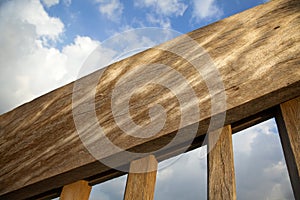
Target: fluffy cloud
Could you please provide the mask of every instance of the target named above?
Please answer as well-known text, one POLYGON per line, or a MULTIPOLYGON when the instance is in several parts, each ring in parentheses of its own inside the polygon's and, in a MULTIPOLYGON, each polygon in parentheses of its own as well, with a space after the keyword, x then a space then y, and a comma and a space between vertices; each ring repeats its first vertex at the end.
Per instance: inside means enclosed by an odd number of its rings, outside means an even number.
POLYGON ((181 1, 179 0, 166 0, 162 1, 152 0, 137 0, 139 1, 135 1, 135 6, 143 8, 144 7, 149 7, 153 9, 157 14, 161 14, 165 16, 169 16, 173 15, 178 16, 182 16, 187 8, 188 6, 181 1))
POLYGON ((98 199, 104 200, 108 200, 123 199, 125 188, 126 181, 127 175, 124 175, 124 176, 114 179, 108 181, 102 184, 92 187, 92 189, 89 200, 100 200, 98 199))
MULTIPOLYGON (((56 42, 60 40, 60 36, 64 33, 64 25, 58 18, 50 17, 39 1, 30 0, 26 1, 9 1, 2 5, 0 12, 0 26, 2 33, 0 40, 1 49, 0 56, 0 85, 0 95, 1 99, 0 106, 0 113, 5 112, 15 107, 31 100, 76 79, 80 68, 86 59, 96 47, 101 58, 97 64, 97 69, 104 66, 111 62, 114 56, 123 53, 119 59, 126 57, 144 49, 163 42, 173 37, 172 33, 163 33, 162 30, 148 30, 138 29, 137 31, 127 32, 120 37, 114 37, 107 42, 102 43, 95 41, 88 37, 77 36, 72 43, 58 49, 48 43, 52 41, 56 42)), ((85 71, 83 75, 96 70, 96 68, 90 68, 85 71)))
POLYGON ((157 25, 163 28, 171 28, 171 22, 170 17, 176 16, 183 16, 183 15, 186 10, 188 6, 181 1, 179 0, 166 0, 162 1, 152 0, 138 0, 134 2, 135 7, 140 8, 150 8, 150 12, 146 13, 146 18, 149 23, 155 25, 157 25))
MULTIPOLYGON (((202 157, 200 153, 201 149, 197 149, 187 153, 179 156, 179 159, 173 164, 168 167, 158 171, 156 188, 155 195, 155 199, 191 199, 207 199, 206 189, 207 175, 207 162, 206 157, 202 157)), ((202 147, 202 151, 203 149, 206 153, 206 147, 202 147)), ((163 163, 158 164, 163 166, 163 163)))
POLYGON ((151 23, 151 24, 155 24, 160 26, 158 27, 167 28, 169 28, 167 29, 171 28, 171 22, 169 18, 164 17, 160 16, 156 16, 152 14, 147 14, 146 17, 147 21, 151 23))
MULTIPOLYGON (((69 82, 74 80, 77 78, 79 70, 84 63, 84 62, 88 57, 96 48, 100 46, 100 42, 99 41, 95 41, 88 37, 77 36, 72 44, 67 45, 62 48, 61 54, 65 56, 67 58, 64 67, 68 73, 63 77, 64 82, 69 82)), ((103 51, 102 55, 106 55, 101 59, 103 59, 107 62, 109 62, 104 59, 108 60, 112 58, 113 54, 108 50, 107 49, 108 53, 104 54, 106 49, 103 49, 103 51)))
POLYGON ((66 6, 70 6, 72 2, 72 0, 63 0, 63 2, 66 6))
POLYGON ((203 19, 210 18, 216 19, 220 17, 222 14, 222 10, 215 4, 215 0, 193 0, 193 6, 192 17, 197 21, 199 21, 203 19))
POLYGON ((123 12, 124 7, 122 3, 118 0, 96 0, 97 3, 99 3, 99 12, 103 15, 105 16, 112 21, 116 22, 119 21, 121 16, 123 12))
POLYGON ((59 3, 59 0, 42 0, 44 4, 48 7, 50 7, 55 5, 59 3))
POLYGON ((293 199, 293 194, 291 190, 291 186, 288 175, 280 142, 279 137, 277 133, 275 121, 272 119, 254 127, 252 127, 234 135, 233 138, 235 162, 235 166, 237 189, 237 198, 246 200, 255 199, 293 199), (254 138, 250 136, 254 134, 254 138))
POLYGON ((39 1, 23 0, 25 1, 9 1, 2 5, 0 9, 0 28, 2 31, 0 39, 1 52, 0 53, 0 95, 1 99, 0 106, 0 113, 5 112, 17 106, 67 83, 75 79, 78 71, 82 63, 90 53, 99 43, 87 37, 82 37, 78 36, 72 44, 64 47, 60 50, 48 45, 48 41, 57 41, 64 30, 64 24, 57 18, 49 16, 39 1))
MULTIPOLYGON (((45 39, 57 40, 64 30, 64 25, 60 19, 54 17, 50 17, 44 9, 42 5, 39 1, 29 0, 22 1, 10 1, 2 6, 1 11, 1 24, 3 25, 5 24, 10 25, 10 23, 22 23, 23 26, 32 26, 32 29, 35 29, 35 33, 36 33, 38 37, 42 37, 45 41, 45 39)), ((0 29, 3 30, 5 29, 0 29)))
POLYGON ((0 95, 1 99, 0 106, 0 113, 5 112, 15 107, 31 100, 76 79, 80 68, 92 51, 97 47, 97 52, 102 58, 98 59, 97 68, 90 68, 84 71, 84 75, 106 65, 111 62, 115 55, 123 53, 119 59, 126 57, 144 49, 163 42, 173 37, 172 33, 163 33, 162 30, 148 30, 138 29, 137 31, 127 32, 119 37, 114 37, 107 42, 102 43, 95 41, 88 37, 77 36, 72 43, 58 49, 48 44, 50 40, 56 42, 60 40, 60 36, 64 33, 64 25, 58 18, 50 17, 39 1, 30 0, 25 1, 9 1, 2 5, 0 12, 0 26, 2 33, 0 40, 1 49, 0 56, 0 85, 0 95))

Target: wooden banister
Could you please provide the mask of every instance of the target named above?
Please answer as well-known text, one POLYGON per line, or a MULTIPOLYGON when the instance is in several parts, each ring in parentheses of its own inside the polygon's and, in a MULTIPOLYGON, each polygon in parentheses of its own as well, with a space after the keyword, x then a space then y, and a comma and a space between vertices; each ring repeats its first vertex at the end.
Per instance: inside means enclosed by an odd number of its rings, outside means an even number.
MULTIPOLYGON (((178 147, 190 148, 190 144, 185 136, 189 135, 191 128, 199 125, 195 140, 198 147, 207 132, 209 122, 212 117, 218 117, 220 113, 212 113, 212 99, 222 92, 226 93, 226 109, 221 112, 226 114, 225 122, 220 127, 235 124, 238 130, 244 127, 235 123, 257 114, 299 96, 300 92, 300 50, 299 46, 300 36, 299 10, 300 0, 276 0, 256 7, 174 39, 168 42, 115 63, 82 79, 87 81, 79 92, 85 99, 92 89, 88 81, 98 79, 99 72, 106 71, 97 83, 96 96, 92 96, 84 105, 88 105, 92 102, 96 102, 96 123, 91 124, 91 116, 95 110, 85 110, 77 115, 83 116, 84 130, 84 135, 89 135, 89 142, 96 143, 95 148, 98 155, 91 155, 79 136, 75 123, 73 109, 81 105, 79 100, 72 104, 73 89, 74 83, 69 84, 36 99, 0 116, 0 199, 26 199, 55 190, 59 190, 66 185, 71 184, 79 180, 89 180, 96 175, 98 183, 125 173, 120 172, 98 161, 101 160, 119 160, 121 165, 128 165, 131 161, 119 155, 126 151, 135 152, 147 152, 159 149, 170 142, 180 129, 182 134, 178 144, 155 154, 157 160, 167 159, 169 154, 173 156, 184 151, 178 151, 178 147), (115 121, 111 107, 111 97, 116 83, 121 80, 124 74, 139 75, 139 73, 129 73, 135 70, 142 72, 146 70, 148 65, 159 63, 170 68, 183 76, 194 91, 197 98, 194 102, 186 97, 183 108, 192 111, 195 106, 202 112, 195 118, 194 112, 186 112, 188 118, 194 118, 179 128, 181 108, 176 97, 169 89, 160 87, 155 89, 151 86, 142 88, 130 100, 129 109, 135 123, 141 125, 149 124, 149 108, 154 104, 163 105, 167 116, 167 122, 160 132, 148 138, 133 137, 122 130, 115 121), (202 54, 194 51, 198 44, 203 47, 212 59, 225 88, 219 90, 213 86, 215 82, 211 82, 213 93, 208 93, 206 82, 200 77, 211 77, 211 73, 202 60, 202 54), (102 141, 105 136, 123 151, 119 154, 110 152, 109 144, 102 141), (199 74, 191 65, 189 60, 202 64, 203 74, 199 74), (170 46, 178 51, 180 55, 162 49, 170 46), (98 135, 97 123, 101 125, 105 135, 98 135), (182 39, 189 36, 195 43, 191 45, 182 39)), ((168 71, 159 79, 169 81, 172 74, 168 71)), ((174 79, 173 87, 182 85, 180 81, 174 79)), ((127 124, 133 120, 119 117, 123 119, 122 124, 127 124)), ((282 104, 283 113, 288 113, 289 109, 282 104)), ((297 124, 297 118, 293 117, 292 123, 297 124)), ((294 152, 294 163, 299 163, 294 152)), ((285 126, 288 121, 288 117, 284 117, 285 126)), ((299 171, 299 165, 295 169, 290 171, 299 171)), ((221 103, 217 102, 217 106, 225 106, 221 103)), ((288 136, 289 140, 294 140, 292 136, 288 136)), ((185 89, 181 94, 185 97, 185 89)), ((291 134, 293 130, 286 129, 291 134)), ((134 78, 129 80, 136 83, 134 78)))
POLYGON ((233 151, 232 138, 232 133, 231 126, 227 125, 219 130, 209 133, 208 149, 209 150, 207 162, 208 162, 208 200, 236 200, 236 191, 234 165, 233 151))
POLYGON ((124 196, 124 200, 142 199, 145 200, 153 200, 155 187, 157 168, 157 161, 153 155, 151 155, 144 158, 142 158, 138 160, 132 161, 130 165, 130 171, 127 178, 126 188, 124 196))
POLYGON ((300 172, 300 97, 288 101, 281 104, 276 117, 276 121, 278 126, 279 133, 281 141, 286 162, 291 182, 295 198, 296 199, 300 199, 300 176, 299 178, 300 172))
POLYGON ((60 200, 88 200, 89 198, 90 193, 91 189, 91 186, 89 186, 88 182, 84 181, 85 180, 81 180, 74 183, 67 185, 63 187, 62 192, 60 196, 60 200))

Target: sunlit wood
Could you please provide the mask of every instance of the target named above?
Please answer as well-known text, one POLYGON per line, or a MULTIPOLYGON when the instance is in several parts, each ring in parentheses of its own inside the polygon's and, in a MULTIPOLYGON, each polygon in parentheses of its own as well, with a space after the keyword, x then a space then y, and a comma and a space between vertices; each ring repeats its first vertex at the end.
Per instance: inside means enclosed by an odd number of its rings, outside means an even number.
POLYGON ((145 200, 153 200, 155 187, 157 168, 157 161, 154 156, 149 156, 138 160, 132 161, 130 165, 130 171, 127 178, 126 188, 124 196, 124 200, 142 199, 145 200), (135 173, 138 172, 143 172, 144 170, 144 173, 135 173))
POLYGON ((236 191, 234 165, 233 151, 232 138, 232 133, 231 126, 229 125, 223 128, 214 132, 210 133, 209 136, 208 149, 212 148, 208 154, 208 200, 224 200, 222 199, 231 200, 236 200, 236 191))
POLYGON ((294 194, 296 198, 294 199, 300 199, 300 176, 299 178, 300 172, 300 97, 293 99, 284 103, 280 104, 280 110, 277 117, 277 122, 282 145, 287 165, 294 194))
MULTIPOLYGON (((157 85, 152 85, 142 88, 133 95, 129 103, 129 108, 132 119, 119 117, 123 125, 133 120, 136 124, 143 126, 149 124, 149 108, 156 104, 163 105, 167 117, 165 126, 160 132, 149 138, 138 138, 124 133, 116 123, 111 108, 111 96, 116 83, 127 73, 136 70, 142 73, 150 64, 159 63, 170 67, 182 75, 193 89, 198 101, 185 100, 183 108, 192 111, 190 106, 198 106, 201 111, 195 120, 193 113, 188 111, 186 116, 194 119, 185 123, 182 136, 188 136, 190 127, 199 122, 199 129, 197 135, 197 140, 201 145, 201 137, 206 134, 210 117, 216 113, 211 114, 211 98, 223 91, 216 89, 212 81, 212 93, 210 94, 203 77, 210 77, 209 68, 205 68, 204 73, 200 75, 186 58, 196 61, 201 60, 201 56, 195 51, 195 47, 183 41, 182 36, 159 46, 164 47, 171 45, 180 53, 186 52, 184 57, 157 48, 153 48, 113 64, 106 68, 104 74, 98 82, 96 96, 90 99, 89 103, 96 101, 96 111, 97 119, 96 123, 85 125, 85 133, 92 136, 90 142, 95 142, 99 155, 93 157, 82 143, 75 127, 72 109, 73 82, 67 85, 49 93, 0 116, 0 198, 17 200, 21 198, 28 198, 60 188, 70 183, 103 174, 105 178, 96 178, 99 183, 111 178, 116 177, 124 172, 119 173, 94 158, 115 158, 122 164, 127 165, 131 160, 112 154, 110 146, 103 141, 95 125, 100 124, 107 137, 118 147, 135 152, 147 152, 159 149, 169 143, 176 134, 179 128, 181 107, 176 96, 167 88, 157 85)), ((300 94, 300 47, 299 0, 274 0, 194 31, 186 34, 206 50, 218 70, 223 82, 226 96, 226 118, 224 126, 234 123, 296 97, 300 94)), ((175 145, 168 151, 155 155, 158 160, 166 159, 168 155, 175 155, 178 149, 175 145)), ((82 123, 92 123, 91 117, 92 110, 84 110, 82 123)), ((93 89, 88 81, 81 92, 83 97, 93 89)), ((171 75, 169 71, 158 77, 165 81, 170 80, 171 75)), ((96 72, 84 78, 89 81, 99 78, 96 72)), ((189 147, 189 143, 182 137, 178 145, 189 147)), ((182 84, 175 79, 171 85, 180 89, 182 84)), ((206 63, 198 62, 203 68, 206 63)), ((132 73, 138 78, 140 73, 132 73)), ((130 79, 134 84, 137 79, 130 79)), ((185 95, 184 89, 181 94, 185 95)))
POLYGON ((82 180, 71 184, 64 186, 62 192, 60 196, 60 200, 88 200, 89 198, 90 193, 91 189, 91 186, 88 185, 88 182, 82 180))

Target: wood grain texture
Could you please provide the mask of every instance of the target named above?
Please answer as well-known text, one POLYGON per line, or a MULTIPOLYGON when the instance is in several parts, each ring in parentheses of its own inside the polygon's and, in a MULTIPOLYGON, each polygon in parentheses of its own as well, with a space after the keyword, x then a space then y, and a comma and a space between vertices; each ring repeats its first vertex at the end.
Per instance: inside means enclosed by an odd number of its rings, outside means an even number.
POLYGON ((236 187, 235 182, 234 163, 233 152, 232 137, 232 133, 231 126, 227 125, 221 130, 219 130, 209 133, 208 149, 211 149, 208 155, 208 160, 207 158, 208 166, 208 199, 213 200, 224 200, 222 199, 231 200, 236 200, 236 187))
POLYGON ((300 168, 300 97, 288 101, 280 104, 280 109, 276 119, 277 122, 282 145, 288 170, 295 198, 296 199, 300 199, 300 168))
POLYGON ((145 200, 153 200, 154 198, 154 193, 156 180, 157 168, 158 163, 157 162, 156 158, 152 155, 151 155, 144 158, 142 158, 138 160, 132 161, 130 165, 130 173, 128 174, 125 193, 124 196, 124 200, 142 199, 145 200), (136 172, 145 172, 143 173, 134 173, 136 172))
MULTIPOLYGON (((227 97, 226 106, 226 118, 225 125, 233 123, 298 96, 300 92, 300 50, 299 46, 300 14, 299 10, 300 4, 299 0, 277 0, 254 8, 186 34, 206 49, 216 66, 223 81, 227 97)), ((73 117, 72 106, 73 82, 63 87, 42 96, 11 111, 0 116, 0 199, 18 199, 34 196, 65 185, 100 174, 107 174, 111 169, 98 161, 89 152, 82 143, 77 133, 73 117)), ((180 121, 180 108, 178 100, 169 89, 154 84, 145 86, 132 95, 129 104, 129 109, 133 122, 143 127, 150 123, 149 108, 156 104, 163 105, 167 117, 165 125, 160 132, 153 136, 145 139, 135 137, 125 134, 116 123, 112 113, 111 100, 113 90, 117 82, 128 72, 136 71, 143 72, 149 64, 160 63, 168 66, 181 74, 193 89, 199 101, 192 101, 186 100, 184 109, 189 110, 193 106, 198 106, 201 112, 196 120, 190 120, 182 130, 181 144, 186 144, 186 137, 194 123, 199 122, 197 137, 206 133, 210 117, 215 115, 211 113, 211 97, 219 93, 217 89, 210 95, 205 82, 186 59, 175 54, 157 48, 153 48, 113 64, 101 71, 103 74, 98 83, 95 97, 97 122, 86 126, 86 135, 91 135, 91 142, 101 140, 102 135, 98 136, 96 124, 100 124, 108 138, 118 147, 135 152, 148 152, 166 145, 176 135, 180 121)), ((188 51, 185 56, 195 62, 201 60, 201 55, 196 54, 193 47, 181 40, 182 36, 159 46, 162 47, 173 46, 173 48, 183 52, 188 51)), ((127 165, 130 160, 111 153, 106 143, 101 141, 94 149, 100 154, 95 157, 119 159, 121 164, 127 165)), ((84 97, 92 89, 89 82, 98 78, 98 71, 84 78, 85 84, 79 92, 84 97)), ((83 123, 91 123, 90 115, 92 111, 87 110, 81 113, 84 117, 83 123)), ((167 71, 157 77, 163 80, 171 80, 171 73, 167 71)), ((162 152, 154 156, 159 160, 166 153, 162 152)), ((202 77, 210 77, 209 69, 202 77)), ((182 84, 174 79, 173 86, 182 84)), ((128 123, 128 119, 123 119, 122 124, 128 123)), ((192 113, 187 116, 195 119, 192 113)), ((91 98, 87 102, 92 102, 95 98, 91 98)), ((185 90, 180 94, 185 95, 185 90)), ((115 176, 115 170, 111 176, 115 176)))
POLYGON ((91 189, 91 186, 89 186, 87 181, 85 181, 81 180, 71 184, 64 186, 62 192, 60 196, 60 200, 88 200, 89 198, 90 193, 91 189))

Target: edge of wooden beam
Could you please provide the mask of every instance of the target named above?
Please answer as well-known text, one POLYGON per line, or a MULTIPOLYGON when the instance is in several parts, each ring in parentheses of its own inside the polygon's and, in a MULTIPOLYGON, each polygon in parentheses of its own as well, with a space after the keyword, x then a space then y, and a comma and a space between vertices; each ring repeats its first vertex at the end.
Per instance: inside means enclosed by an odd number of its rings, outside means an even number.
POLYGON ((300 199, 300 176, 299 178, 300 172, 300 114, 300 97, 293 99, 288 101, 281 104, 277 107, 276 120, 277 125, 281 142, 284 155, 292 187, 295 199, 300 199))

